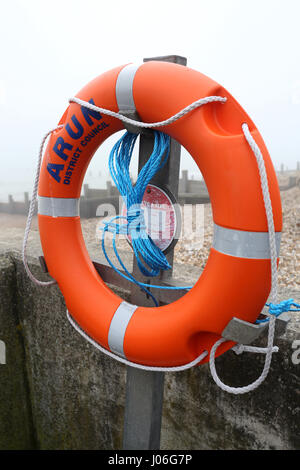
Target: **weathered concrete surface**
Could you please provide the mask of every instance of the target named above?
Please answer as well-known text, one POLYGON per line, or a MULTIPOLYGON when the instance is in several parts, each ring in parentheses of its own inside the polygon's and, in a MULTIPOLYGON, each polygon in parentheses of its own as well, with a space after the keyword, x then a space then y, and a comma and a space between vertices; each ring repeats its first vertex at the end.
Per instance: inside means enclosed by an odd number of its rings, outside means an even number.
POLYGON ((16 279, 14 263, 9 255, 4 255, 0 257, 0 340, 5 343, 5 359, 7 364, 0 364, 0 449, 26 449, 35 448, 36 444, 35 435, 32 419, 29 389, 27 379, 24 348, 22 326, 19 320, 16 305, 16 279))
MULTIPOLYGON (((256 390, 248 394, 236 396, 222 391, 212 380, 207 365, 178 374, 169 375, 165 389, 163 447, 181 449, 300 449, 299 419, 300 403, 299 365, 293 365, 291 358, 294 351, 291 347, 293 340, 300 337, 300 333, 289 329, 285 337, 275 340, 280 349, 279 353, 273 355, 271 370, 265 382, 256 390)), ((245 353, 239 356, 230 351, 216 360, 218 374, 225 383, 234 386, 242 386, 253 382, 259 375, 263 369, 264 356, 245 353)))
MULTIPOLYGON (((121 434, 123 415, 125 369, 117 366, 114 361, 99 353, 76 333, 67 320, 64 301, 57 287, 45 288, 33 285, 24 274, 23 266, 19 258, 15 260, 16 268, 18 296, 18 308, 23 326, 27 363, 27 368, 32 400, 32 411, 38 444, 41 449, 102 449, 119 448, 121 444, 121 434)), ((32 264, 33 271, 41 278, 40 270, 32 264)))
MULTIPOLYGON (((0 365, 0 374, 6 368, 6 381, 0 379, 0 397, 6 396, 10 404, 8 410, 0 403, 0 448, 83 449, 121 449, 125 390, 125 367, 98 352, 75 332, 66 320, 64 301, 57 287, 45 288, 35 287, 25 274, 19 253, 0 256, 1 263, 8 271, 0 281, 1 291, 7 300, 3 302, 1 294, 0 323, 7 325, 5 338, 14 338, 16 323, 21 325, 15 340, 19 345, 5 367, 0 365), (16 384, 14 372, 18 363, 20 380, 16 384), (9 444, 5 434, 9 426, 11 436, 9 444), (20 438, 20 422, 26 423, 20 438)), ((257 391, 241 396, 234 396, 222 392, 211 379, 207 365, 177 374, 166 374, 165 395, 162 428, 162 449, 299 449, 299 366, 292 363, 292 342, 300 337, 299 314, 290 325, 286 335, 279 340, 280 352, 274 355, 271 371, 266 381, 257 391)), ((243 385, 256 378, 261 370, 264 357, 245 353, 241 357, 230 352, 217 360, 217 368, 222 378, 231 385, 243 385)), ((283 297, 300 298, 300 291, 284 293, 283 297)), ((38 276, 42 276, 37 262, 33 260, 31 266, 38 276)))

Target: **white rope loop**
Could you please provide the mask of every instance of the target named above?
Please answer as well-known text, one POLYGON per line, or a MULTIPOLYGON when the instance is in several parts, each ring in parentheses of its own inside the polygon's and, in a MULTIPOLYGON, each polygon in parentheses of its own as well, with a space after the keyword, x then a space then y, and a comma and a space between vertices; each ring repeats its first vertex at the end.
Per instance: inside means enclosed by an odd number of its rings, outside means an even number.
MULTIPOLYGON (((279 350, 277 346, 273 347, 261 348, 242 345, 238 345, 232 348, 238 355, 244 352, 250 352, 255 353, 266 354, 266 358, 263 370, 259 378, 250 384, 246 386, 240 387, 233 387, 229 386, 221 381, 216 371, 215 360, 215 355, 218 348, 222 343, 227 341, 226 339, 222 338, 215 343, 210 352, 209 361, 210 370, 212 377, 215 382, 222 390, 232 394, 238 395, 248 393, 259 387, 266 378, 269 372, 271 360, 267 360, 269 354, 271 359, 273 353, 279 350)), ((270 321, 275 321, 275 316, 270 321)))
MULTIPOLYGON (((256 158, 258 166, 263 197, 267 220, 270 246, 271 268, 271 294, 272 302, 276 304, 277 298, 277 257, 273 214, 264 159, 260 150, 249 130, 248 126, 245 122, 242 127, 245 137, 256 158)), ((273 346, 276 318, 272 315, 269 320, 268 343, 266 348, 262 348, 240 345, 235 346, 233 349, 238 355, 245 351, 266 354, 265 364, 261 375, 257 380, 245 387, 231 387, 223 383, 219 378, 216 371, 215 362, 215 355, 218 348, 226 340, 222 338, 215 343, 210 351, 209 364, 212 376, 217 385, 223 390, 235 394, 242 394, 250 392, 259 386, 265 379, 269 371, 273 352, 277 352, 278 348, 273 346)), ((171 124, 190 112, 206 104, 213 102, 218 102, 225 103, 228 98, 217 96, 211 96, 199 99, 164 121, 153 123, 146 123, 134 120, 113 111, 102 108, 75 97, 71 98, 69 102, 73 102, 92 110, 105 114, 118 119, 128 124, 132 124, 138 127, 147 128, 163 127, 171 124)), ((186 370, 198 364, 209 354, 206 351, 189 363, 181 366, 173 367, 156 367, 146 366, 129 361, 118 356, 102 347, 86 334, 73 320, 67 310, 67 317, 70 323, 79 334, 96 348, 105 354, 124 364, 144 370, 153 371, 176 372, 186 370)), ((26 272, 31 280, 35 283, 41 286, 49 286, 57 283, 55 280, 46 282, 40 281, 35 278, 29 269, 26 257, 26 248, 37 197, 38 186, 43 149, 46 139, 50 134, 64 125, 60 125, 46 134, 43 139, 40 148, 33 190, 23 242, 22 257, 26 272)))
MULTIPOLYGON (((264 204, 266 213, 268 227, 270 248, 271 268, 271 296, 273 304, 277 302, 277 256, 275 236, 275 231, 273 213, 268 183, 267 175, 264 160, 261 152, 250 132, 248 126, 245 122, 242 127, 245 137, 256 158, 258 166, 264 204)), ((269 319, 267 348, 256 348, 242 345, 238 345, 237 352, 239 354, 244 351, 253 352, 258 352, 266 354, 264 366, 262 373, 253 383, 243 387, 231 387, 223 383, 218 376, 215 367, 215 354, 217 349, 225 340, 223 338, 216 342, 211 350, 209 360, 210 370, 213 378, 217 385, 223 390, 229 393, 236 394, 243 394, 254 390, 263 382, 269 373, 273 352, 277 352, 278 348, 273 346, 275 331, 275 327, 276 317, 271 315, 269 319)))

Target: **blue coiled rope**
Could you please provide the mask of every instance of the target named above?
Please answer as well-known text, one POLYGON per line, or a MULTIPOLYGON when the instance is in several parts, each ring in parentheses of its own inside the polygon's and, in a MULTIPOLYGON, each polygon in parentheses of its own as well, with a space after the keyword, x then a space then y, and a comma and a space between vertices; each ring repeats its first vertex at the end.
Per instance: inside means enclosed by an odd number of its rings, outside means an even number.
POLYGON ((114 182, 122 197, 127 208, 127 212, 126 216, 116 216, 109 221, 104 223, 102 238, 102 249, 107 261, 114 270, 121 276, 139 286, 145 293, 151 297, 157 307, 158 303, 148 287, 155 288, 173 290, 190 290, 192 286, 179 287, 167 286, 163 286, 143 283, 135 279, 132 274, 128 271, 120 257, 116 245, 116 235, 121 234, 130 236, 134 253, 137 261, 138 268, 144 276, 151 277, 157 276, 161 270, 169 270, 171 267, 163 252, 155 244, 147 232, 144 216, 144 212, 141 206, 144 194, 147 186, 154 176, 166 163, 169 157, 170 145, 170 137, 161 132, 154 131, 154 145, 153 150, 148 160, 139 173, 135 185, 132 184, 129 169, 133 151, 138 135, 126 132, 114 146, 109 157, 109 169, 114 182), (105 248, 105 234, 108 232, 113 233, 113 248, 117 259, 123 269, 125 274, 120 271, 110 259, 105 248))
POLYGON ((120 193, 127 208, 127 231, 131 238, 133 250, 137 260, 138 267, 144 276, 154 277, 158 275, 161 270, 169 270, 171 267, 162 251, 154 243, 147 233, 146 228, 143 209, 141 207, 142 200, 147 186, 156 173, 164 166, 169 156, 170 142, 170 138, 165 134, 160 132, 154 131, 154 148, 148 160, 139 173, 135 186, 132 183, 129 170, 133 149, 138 136, 127 131, 114 146, 110 154, 109 161, 109 169, 114 182, 120 193))

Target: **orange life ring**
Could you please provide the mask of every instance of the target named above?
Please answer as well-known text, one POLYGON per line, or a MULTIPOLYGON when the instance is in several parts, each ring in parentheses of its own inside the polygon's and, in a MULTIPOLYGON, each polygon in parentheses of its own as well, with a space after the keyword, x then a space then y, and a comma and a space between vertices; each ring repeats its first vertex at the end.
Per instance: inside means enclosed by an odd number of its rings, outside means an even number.
MULTIPOLYGON (((97 106, 118 112, 123 108, 136 109, 143 122, 159 122, 175 114, 199 98, 214 95, 227 96, 227 104, 211 103, 188 114, 172 124, 158 129, 168 134, 186 148, 197 164, 205 180, 211 200, 215 230, 214 240, 205 269, 193 289, 174 303, 156 308, 138 307, 127 303, 110 290, 97 273, 88 255, 82 235, 78 208, 84 174, 94 153, 105 139, 123 128, 123 124, 116 118, 102 115, 71 102, 58 124, 64 125, 52 134, 44 155, 39 184, 39 229, 43 251, 50 275, 57 281, 71 315, 85 332, 103 347, 139 364, 170 367, 188 363, 205 351, 209 351, 231 319, 235 317, 253 323, 262 310, 270 290, 271 277, 267 222, 256 161, 242 133, 242 124, 246 122, 264 157, 274 217, 275 230, 279 237, 282 226, 280 193, 275 172, 263 139, 253 123, 235 99, 217 83, 197 71, 172 63, 150 61, 137 67, 132 64, 116 68, 99 76, 82 89, 76 96, 97 106)), ((225 342, 218 348, 218 355, 232 347, 234 342, 225 342)))

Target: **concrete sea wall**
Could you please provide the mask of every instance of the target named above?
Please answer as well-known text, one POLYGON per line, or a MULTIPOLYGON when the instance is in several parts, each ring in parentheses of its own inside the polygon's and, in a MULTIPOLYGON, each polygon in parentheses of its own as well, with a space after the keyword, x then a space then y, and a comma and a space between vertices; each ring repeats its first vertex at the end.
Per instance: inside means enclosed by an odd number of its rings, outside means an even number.
MULTIPOLYGON (((0 363, 0 449, 121 449, 122 435, 126 372, 125 367, 97 351, 72 329, 66 318, 64 301, 58 287, 45 288, 34 286, 25 274, 19 252, 9 252, 0 255, 0 339, 6 346, 6 364, 0 363)), ((274 355, 270 374, 262 386, 254 392, 240 396, 233 396, 221 391, 212 380, 207 365, 176 374, 166 373, 161 444, 162 449, 296 449, 300 447, 299 424, 299 357, 295 345, 300 349, 300 327, 299 316, 295 315, 289 325, 286 334, 276 341, 281 351, 274 355)), ((256 378, 261 372, 264 356, 244 353, 241 357, 229 352, 217 360, 217 369, 224 380, 231 385, 243 385, 256 378)), ((31 259, 31 267, 37 276, 44 277, 36 260, 31 259)), ((299 299, 299 291, 280 292, 282 298, 294 297, 299 299)))

